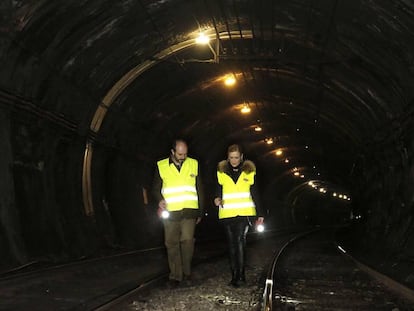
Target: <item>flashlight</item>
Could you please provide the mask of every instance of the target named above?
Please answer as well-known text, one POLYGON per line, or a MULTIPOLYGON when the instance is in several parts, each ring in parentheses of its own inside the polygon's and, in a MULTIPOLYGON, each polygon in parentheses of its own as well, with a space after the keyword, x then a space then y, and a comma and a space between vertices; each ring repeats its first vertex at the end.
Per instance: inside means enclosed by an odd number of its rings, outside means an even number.
POLYGON ((161 217, 164 219, 168 219, 170 214, 169 213, 167 210, 163 210, 161 214, 161 217))
POLYGON ((265 228, 263 224, 258 224, 256 227, 256 231, 260 233, 261 233, 262 231, 263 233, 265 228))

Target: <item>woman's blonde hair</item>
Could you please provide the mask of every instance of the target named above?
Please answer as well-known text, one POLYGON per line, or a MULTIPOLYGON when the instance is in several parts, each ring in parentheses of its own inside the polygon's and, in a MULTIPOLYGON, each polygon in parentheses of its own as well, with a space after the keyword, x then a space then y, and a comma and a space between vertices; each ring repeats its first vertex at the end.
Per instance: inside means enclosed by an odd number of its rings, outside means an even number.
POLYGON ((237 144, 233 144, 229 146, 227 151, 228 153, 235 152, 239 152, 241 154, 243 153, 242 150, 241 146, 237 144))

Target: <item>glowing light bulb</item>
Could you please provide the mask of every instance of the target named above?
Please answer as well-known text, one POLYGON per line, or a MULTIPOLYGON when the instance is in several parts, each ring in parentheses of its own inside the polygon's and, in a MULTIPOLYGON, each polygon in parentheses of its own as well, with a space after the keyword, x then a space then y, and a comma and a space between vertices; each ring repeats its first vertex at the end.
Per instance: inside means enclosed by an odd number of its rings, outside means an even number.
POLYGON ((236 80, 234 76, 235 75, 229 75, 225 78, 224 83, 227 86, 231 86, 235 85, 236 81, 236 80))
POLYGON ((199 44, 208 44, 210 40, 208 36, 207 36, 203 33, 199 33, 198 37, 195 40, 196 43, 199 44))
POLYGON ((250 107, 246 104, 244 104, 241 110, 242 113, 245 114, 250 113, 251 111, 250 107))

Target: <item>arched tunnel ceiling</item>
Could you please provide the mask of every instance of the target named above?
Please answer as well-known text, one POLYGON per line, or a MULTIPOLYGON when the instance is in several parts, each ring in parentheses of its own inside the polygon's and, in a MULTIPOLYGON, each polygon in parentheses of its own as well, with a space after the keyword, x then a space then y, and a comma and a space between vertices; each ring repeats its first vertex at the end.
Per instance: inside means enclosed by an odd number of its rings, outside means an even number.
POLYGON ((62 114, 82 127, 90 127, 102 141, 141 153, 145 156, 160 156, 155 142, 169 140, 178 134, 191 138, 193 150, 198 156, 210 153, 210 161, 221 158, 228 142, 243 142, 247 151, 269 174, 279 179, 294 167, 300 168, 306 178, 324 180, 350 188, 350 175, 357 158, 385 136, 393 122, 410 115, 412 108, 414 5, 411 1, 268 1, 264 0, 192 1, 51 1, 38 1, 7 1, 2 4, 3 18, 2 37, 11 42, 5 69, 24 63, 38 66, 36 81, 9 81, 10 88, 17 93, 31 82, 32 96, 44 110, 62 114), (84 100, 61 100, 59 91, 50 89, 60 81, 64 81, 68 88, 74 89, 84 100), (211 37, 211 48, 194 44, 200 30, 211 37), (236 77, 237 83, 233 88, 224 87, 223 76, 230 73, 236 77), (239 110, 244 101, 253 109, 249 115, 242 115, 239 110), (275 149, 283 149, 284 157, 276 157, 275 149), (273 145, 266 145, 265 139, 271 137, 276 141, 273 145), (255 125, 261 125, 263 132, 254 131, 255 125), (212 61, 216 43, 218 58, 212 61))

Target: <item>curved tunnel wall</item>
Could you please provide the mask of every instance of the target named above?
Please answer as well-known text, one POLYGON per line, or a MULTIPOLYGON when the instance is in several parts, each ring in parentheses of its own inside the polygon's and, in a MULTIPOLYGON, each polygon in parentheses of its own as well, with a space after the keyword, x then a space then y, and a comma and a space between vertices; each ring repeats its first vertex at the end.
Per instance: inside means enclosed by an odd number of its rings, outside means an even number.
POLYGON ((210 192, 216 163, 223 158, 228 143, 242 141, 246 148, 246 154, 258 164, 266 206, 278 227, 293 223, 322 202, 309 196, 297 197, 296 204, 304 207, 298 219, 290 218, 291 204, 286 195, 301 182, 290 177, 274 179, 290 170, 283 162, 266 155, 270 150, 248 130, 255 124, 241 117, 233 107, 243 99, 257 100, 255 120, 260 119, 282 143, 300 150, 303 143, 309 143, 314 153, 310 157, 305 150, 291 156, 292 164, 310 166, 316 158, 324 176, 347 189, 352 196, 352 210, 364 218, 357 225, 363 233, 362 246, 383 244, 393 253, 410 258, 413 241, 413 123, 413 108, 412 7, 403 1, 382 7, 361 1, 312 4, 306 1, 272 3, 265 1, 257 7, 252 1, 226 2, 181 1, 137 3, 123 2, 54 3, 46 1, 35 4, 6 1, 2 5, 0 57, 3 65, 0 75, 1 97, 2 160, 1 247, 5 263, 25 262, 33 258, 70 258, 88 255, 108 246, 137 247, 145 244, 139 236, 148 232, 161 241, 159 223, 143 227, 154 216, 144 196, 150 192, 154 161, 168 154, 170 140, 178 134, 189 139, 191 153, 200 159, 205 170, 205 182, 210 192), (198 25, 223 33, 245 29, 254 30, 254 38, 221 40, 220 64, 181 62, 190 58, 209 57, 207 53, 190 47, 161 61, 162 52, 191 39, 189 34, 197 30, 198 25), (93 148, 93 159, 90 164, 91 199, 94 215, 88 216, 83 195, 82 175, 85 171, 85 147, 89 142, 93 148), (119 80, 134 68, 140 68, 152 60, 156 64, 127 84, 111 106, 105 99, 119 80), (240 74, 243 87, 230 94, 218 89, 212 81, 228 71, 240 74), (93 129, 94 119, 101 110, 106 114, 101 127, 93 129), (198 20, 184 18, 186 13, 198 20), (160 76, 165 82, 159 85, 160 76))

